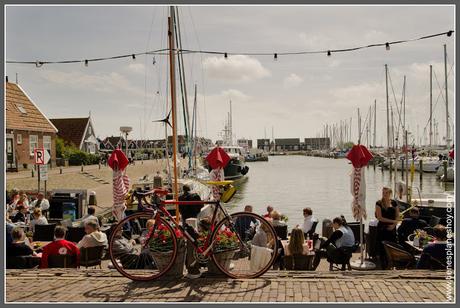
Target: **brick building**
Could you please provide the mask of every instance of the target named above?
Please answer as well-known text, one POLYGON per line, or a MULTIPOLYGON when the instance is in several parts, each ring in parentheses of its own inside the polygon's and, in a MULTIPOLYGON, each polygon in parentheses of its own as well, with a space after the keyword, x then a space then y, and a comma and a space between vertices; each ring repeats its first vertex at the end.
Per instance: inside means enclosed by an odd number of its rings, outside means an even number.
POLYGON ((34 163, 34 148, 45 148, 50 154, 51 158, 50 163, 55 165, 56 155, 55 141, 58 130, 40 110, 38 107, 19 85, 7 81, 5 86, 6 131, 5 133, 6 155, 6 167, 7 171, 15 171, 27 168, 31 168, 34 163))

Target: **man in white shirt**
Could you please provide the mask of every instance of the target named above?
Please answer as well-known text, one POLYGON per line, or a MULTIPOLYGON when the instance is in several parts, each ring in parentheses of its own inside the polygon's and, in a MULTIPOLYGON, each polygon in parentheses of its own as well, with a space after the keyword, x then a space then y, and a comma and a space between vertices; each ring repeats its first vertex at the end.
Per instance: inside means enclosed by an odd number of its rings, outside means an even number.
POLYGON ((88 208, 88 214, 84 215, 81 219, 81 226, 85 226, 85 222, 90 221, 94 221, 98 223, 100 223, 99 222, 98 218, 94 215, 95 213, 95 208, 91 206, 89 207, 88 208))
POLYGON ((302 229, 304 233, 308 233, 311 229, 313 225, 313 223, 317 221, 312 214, 313 214, 311 208, 307 207, 303 209, 304 221, 302 225, 302 229))
POLYGON ((37 194, 37 199, 32 202, 31 205, 33 211, 33 208, 40 207, 40 209, 43 211, 41 212, 48 211, 48 210, 50 206, 49 201, 45 198, 43 192, 42 194, 41 192, 37 194))

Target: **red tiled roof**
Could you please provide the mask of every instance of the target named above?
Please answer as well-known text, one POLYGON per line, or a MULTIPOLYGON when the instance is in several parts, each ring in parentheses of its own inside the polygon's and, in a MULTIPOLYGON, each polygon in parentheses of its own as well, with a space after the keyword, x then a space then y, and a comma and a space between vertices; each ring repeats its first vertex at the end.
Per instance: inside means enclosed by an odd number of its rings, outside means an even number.
POLYGON ((58 137, 62 138, 66 142, 75 145, 78 149, 85 135, 87 124, 88 126, 89 117, 85 118, 72 118, 50 119, 50 120, 58 129, 58 137))
POLYGON ((49 121, 46 117, 30 99, 25 93, 17 84, 6 82, 5 84, 6 96, 5 94, 6 102, 5 106, 6 112, 6 129, 26 130, 40 132, 48 132, 57 133, 56 129, 49 121))

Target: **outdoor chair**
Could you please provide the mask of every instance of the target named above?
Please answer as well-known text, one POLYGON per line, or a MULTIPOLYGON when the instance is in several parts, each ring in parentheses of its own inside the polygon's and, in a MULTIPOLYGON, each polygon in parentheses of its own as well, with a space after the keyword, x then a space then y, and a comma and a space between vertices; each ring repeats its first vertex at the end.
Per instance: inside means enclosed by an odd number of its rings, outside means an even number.
POLYGON ((286 270, 310 270, 311 268, 310 264, 312 260, 311 256, 308 256, 300 254, 295 254, 297 255, 284 256, 283 259, 284 265, 286 270))
POLYGON ((275 231, 278 237, 282 240, 287 240, 288 230, 288 226, 286 225, 282 226, 274 226, 275 231))
POLYGON ((13 257, 7 256, 6 261, 6 268, 9 269, 27 269, 37 267, 40 265, 40 259, 39 257, 31 256, 15 256, 13 257))
POLYGON ((104 246, 94 246, 96 247, 81 248, 80 251, 80 266, 84 266, 85 268, 99 266, 99 268, 102 268, 101 263, 104 250, 104 246))
POLYGON ((426 255, 430 258, 430 270, 444 270, 448 267, 447 266, 445 263, 438 259, 433 257, 432 255, 427 253, 422 253, 426 255))
POLYGON ((44 225, 35 225, 35 228, 33 236, 33 241, 53 241, 54 237, 54 230, 56 226, 56 224, 48 224, 44 225))
POLYGON ((70 227, 67 229, 66 236, 66 240, 76 243, 77 243, 86 235, 84 227, 70 227))
POLYGON ((433 215, 432 217, 431 215, 431 217, 428 224, 429 224, 430 227, 433 227, 440 223, 441 218, 433 215))
MULTIPOLYGON (((332 271, 339 268, 341 271, 345 271, 346 269, 351 270, 351 266, 350 261, 352 257, 353 252, 356 252, 360 246, 359 242, 357 242, 351 247, 345 247, 337 249, 336 252, 335 254, 328 251, 328 255, 327 259, 329 263, 329 270, 332 271), (339 264, 342 267, 338 268, 338 267, 339 264), (339 251, 338 253, 337 251, 338 249, 339 251)), ((327 250, 332 248, 328 248, 333 245, 331 243, 330 245, 331 246, 327 247, 327 250)))
POLYGON ((413 268, 416 262, 414 256, 409 252, 405 250, 401 245, 392 242, 384 241, 382 243, 384 247, 387 258, 387 269, 404 269, 413 268))
POLYGON ((76 256, 72 255, 49 255, 48 258, 48 267, 51 268, 75 268, 77 267, 76 260, 76 256))
POLYGON ((307 238, 307 236, 311 239, 313 239, 318 223, 318 221, 314 221, 310 230, 306 233, 304 233, 305 238, 307 238))

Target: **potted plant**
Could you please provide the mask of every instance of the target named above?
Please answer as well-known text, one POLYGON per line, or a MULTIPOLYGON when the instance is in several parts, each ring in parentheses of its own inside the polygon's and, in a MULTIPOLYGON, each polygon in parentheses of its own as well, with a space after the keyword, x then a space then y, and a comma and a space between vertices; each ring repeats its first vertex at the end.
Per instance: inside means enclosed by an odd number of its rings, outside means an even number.
MULTIPOLYGON (((214 254, 218 263, 222 265, 223 263, 226 270, 230 268, 231 261, 234 256, 236 251, 239 247, 238 239, 236 234, 228 228, 226 227, 218 230, 218 232, 214 246, 213 254, 214 254)), ((221 274, 221 272, 217 266, 212 259, 208 263, 208 272, 215 274, 221 274)), ((198 240, 198 244, 202 246, 209 232, 205 231, 200 234, 198 240)))
MULTIPOLYGON (((171 259, 173 247, 173 242, 170 230, 163 224, 159 224, 155 229, 152 236, 153 226, 145 238, 149 240, 148 246, 151 254, 154 259, 155 263, 159 270, 166 268, 171 259)), ((177 240, 177 254, 175 262, 168 272, 164 276, 178 278, 183 275, 183 271, 185 259, 185 243, 181 230, 175 229, 175 233, 177 240)))

